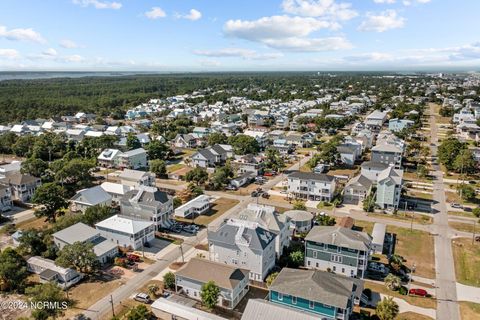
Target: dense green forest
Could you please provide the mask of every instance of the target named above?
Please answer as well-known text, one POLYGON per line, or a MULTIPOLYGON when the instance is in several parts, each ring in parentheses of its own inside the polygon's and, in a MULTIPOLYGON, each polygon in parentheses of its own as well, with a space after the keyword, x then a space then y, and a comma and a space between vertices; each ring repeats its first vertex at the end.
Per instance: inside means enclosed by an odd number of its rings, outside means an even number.
POLYGON ((348 94, 355 94, 371 87, 383 87, 382 91, 387 97, 397 93, 399 81, 408 81, 397 78, 382 78, 380 74, 343 73, 332 77, 327 74, 305 73, 213 73, 209 74, 141 75, 110 77, 60 78, 32 80, 12 80, 0 81, 0 123, 12 123, 20 120, 42 118, 58 115, 71 115, 79 111, 94 113, 98 115, 121 118, 125 109, 143 102, 150 98, 163 98, 174 95, 179 95, 199 90, 207 90, 212 94, 207 94, 203 100, 209 102, 224 101, 232 96, 246 96, 252 99, 263 100, 275 98, 285 101, 297 98, 311 99, 318 96, 317 92, 324 88, 348 88, 348 94))

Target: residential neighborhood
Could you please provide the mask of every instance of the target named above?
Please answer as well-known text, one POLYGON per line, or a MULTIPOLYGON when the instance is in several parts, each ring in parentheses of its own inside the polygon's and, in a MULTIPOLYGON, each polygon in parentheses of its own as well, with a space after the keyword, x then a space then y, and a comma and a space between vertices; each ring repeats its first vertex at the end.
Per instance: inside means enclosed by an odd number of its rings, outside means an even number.
MULTIPOLYGON (((68 309, 50 315, 60 319, 121 319, 143 305, 153 319, 411 319, 472 319, 480 302, 479 237, 476 228, 480 211, 479 133, 480 108, 476 91, 480 84, 479 76, 427 74, 419 76, 394 75, 367 78, 379 87, 358 84, 354 91, 350 85, 325 86, 335 79, 324 75, 312 79, 325 87, 312 87, 314 98, 276 99, 255 99, 241 90, 215 102, 212 88, 170 97, 153 96, 125 111, 122 119, 102 118, 100 114, 79 113, 44 119, 26 119, 1 126, 0 143, 4 157, 0 166, 0 209, 2 216, 0 275, 6 282, 3 291, 14 292, 17 300, 28 301, 31 289, 56 290, 70 300, 68 309), (9 260, 25 268, 13 281, 9 260), (378 315, 389 306, 396 310, 395 318, 382 318, 378 315), (393 82, 400 84, 387 98, 381 90, 393 82)), ((28 309, 6 318, 40 317, 28 309)), ((349 84, 350 77, 337 75, 349 84)))

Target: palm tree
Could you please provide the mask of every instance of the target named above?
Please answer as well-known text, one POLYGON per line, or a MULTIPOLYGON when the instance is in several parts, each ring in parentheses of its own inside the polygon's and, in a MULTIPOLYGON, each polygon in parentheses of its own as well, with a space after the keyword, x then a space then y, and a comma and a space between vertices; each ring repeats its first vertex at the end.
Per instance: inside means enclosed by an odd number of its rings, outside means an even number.
POLYGON ((148 291, 151 295, 156 296, 159 290, 159 286, 157 284, 153 283, 148 286, 148 291))
POLYGON ((385 285, 386 287, 391 290, 394 291, 398 290, 401 286, 401 280, 399 277, 392 274, 390 274, 384 279, 385 285))
POLYGON ((395 319, 399 312, 399 308, 398 304, 394 301, 392 297, 384 297, 382 301, 377 304, 376 310, 376 314, 380 320, 391 320, 395 319))
POLYGON ((397 254, 392 254, 394 255, 390 256, 389 261, 390 266, 397 272, 403 267, 403 263, 404 261, 403 257, 397 254))

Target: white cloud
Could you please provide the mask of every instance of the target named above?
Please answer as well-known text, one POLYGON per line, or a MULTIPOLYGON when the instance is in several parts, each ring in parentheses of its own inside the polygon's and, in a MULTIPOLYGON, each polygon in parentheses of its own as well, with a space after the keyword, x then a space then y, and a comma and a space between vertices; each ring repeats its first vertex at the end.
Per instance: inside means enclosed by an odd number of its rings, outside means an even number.
POLYGON ((92 6, 97 9, 112 9, 117 10, 121 8, 122 4, 118 2, 112 2, 96 0, 73 0, 73 3, 80 6, 85 7, 92 6))
POLYGON ((159 7, 153 7, 150 11, 146 12, 145 11, 145 16, 150 19, 157 19, 161 18, 166 17, 166 14, 164 10, 159 7))
POLYGON ((225 48, 217 50, 195 50, 193 53, 197 55, 209 57, 225 58, 232 57, 238 57, 251 60, 266 60, 279 58, 284 55, 281 53, 259 53, 254 50, 239 48, 225 48))
POLYGON ((363 31, 385 32, 386 31, 392 29, 400 28, 404 26, 405 20, 403 17, 399 16, 395 10, 387 10, 382 12, 377 15, 372 13, 367 13, 367 19, 360 24, 358 30, 363 31))
POLYGON ((199 11, 195 9, 191 9, 188 14, 183 15, 181 14, 176 14, 176 18, 185 19, 192 20, 190 21, 195 21, 201 19, 202 15, 203 14, 199 11))
POLYGON ((287 37, 301 37, 306 36, 315 31, 322 29, 338 29, 338 24, 320 20, 313 18, 295 17, 283 16, 278 16, 264 17, 257 20, 250 21, 246 20, 231 20, 227 21, 224 27, 224 31, 228 35, 249 40, 256 41, 267 39, 279 39, 287 37))
POLYGON ((14 49, 0 49, 0 56, 1 58, 14 59, 19 58, 20 55, 18 51, 14 49))
POLYGON ((478 65, 480 62, 480 43, 473 43, 456 47, 431 48, 402 50, 393 53, 379 52, 366 53, 343 57, 340 61, 346 65, 353 66, 367 66, 398 67, 439 66, 457 66, 478 65))
POLYGON ((382 4, 392 4, 396 2, 396 0, 372 0, 375 2, 373 3, 382 4))
POLYGON ((80 46, 75 42, 74 41, 67 39, 65 39, 60 41, 60 46, 67 49, 72 49, 77 48, 80 46))
POLYGON ((269 46, 276 49, 283 50, 301 52, 335 51, 334 50, 350 49, 354 46, 346 39, 342 37, 313 38, 293 38, 275 39, 267 39, 264 43, 269 46))
POLYGON ((224 31, 226 35, 264 44, 269 47, 282 50, 293 51, 303 51, 307 52, 312 51, 321 51, 345 49, 351 48, 353 46, 343 37, 312 38, 308 37, 311 33, 324 29, 337 30, 339 27, 338 23, 318 19, 310 17, 292 17, 284 15, 280 16, 264 17, 257 20, 248 21, 242 20, 228 20, 224 26, 224 31))
POLYGON ((385 53, 375 52, 371 52, 373 53, 368 53, 349 56, 343 58, 344 60, 349 61, 359 61, 357 62, 374 61, 376 62, 381 61, 387 61, 392 59, 392 55, 385 53))
POLYGON ((402 5, 407 6, 411 6, 413 4, 425 4, 431 2, 431 0, 405 0, 401 2, 404 4, 402 5))
POLYGON ((57 56, 57 54, 58 54, 56 50, 52 48, 49 48, 45 50, 42 53, 43 55, 48 56, 57 56))
POLYGON ((22 41, 29 41, 41 43, 45 43, 46 41, 42 36, 41 34, 35 31, 31 28, 24 28, 8 29, 4 26, 0 26, 0 38, 5 38, 9 40, 22 41))
POLYGON ((71 55, 62 57, 61 60, 65 61, 66 62, 70 62, 75 63, 82 62, 86 59, 85 58, 77 54, 73 55, 71 55))
POLYGON ((348 20, 356 17, 359 13, 352 9, 350 3, 336 3, 335 0, 284 0, 282 3, 282 7, 285 12, 291 14, 310 17, 317 17, 328 18, 334 20, 348 20))

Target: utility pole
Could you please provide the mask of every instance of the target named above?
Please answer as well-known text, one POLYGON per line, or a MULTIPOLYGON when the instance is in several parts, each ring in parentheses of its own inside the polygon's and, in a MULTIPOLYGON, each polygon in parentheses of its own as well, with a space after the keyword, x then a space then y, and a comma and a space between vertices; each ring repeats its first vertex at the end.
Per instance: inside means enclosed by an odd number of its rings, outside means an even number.
POLYGON ((414 271, 415 273, 416 266, 415 262, 414 262, 411 270, 409 279, 408 288, 408 295, 410 291, 410 289, 411 283, 413 275, 414 271))
POLYGON ((476 220, 474 220, 473 229, 472 244, 473 246, 475 241, 476 225, 476 220))
POLYGON ((112 316, 115 317, 115 314, 113 301, 113 297, 114 296, 110 295, 110 301, 109 301, 111 305, 112 311, 112 316))
POLYGON ((183 245, 181 243, 179 248, 181 252, 182 262, 182 263, 186 262, 184 260, 183 245))
POLYGON ((414 216, 414 212, 412 209, 411 227, 410 231, 412 232, 413 230, 413 226, 414 216))

